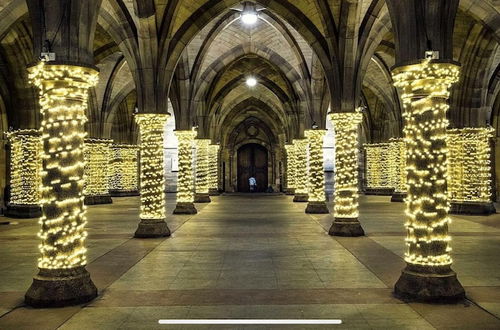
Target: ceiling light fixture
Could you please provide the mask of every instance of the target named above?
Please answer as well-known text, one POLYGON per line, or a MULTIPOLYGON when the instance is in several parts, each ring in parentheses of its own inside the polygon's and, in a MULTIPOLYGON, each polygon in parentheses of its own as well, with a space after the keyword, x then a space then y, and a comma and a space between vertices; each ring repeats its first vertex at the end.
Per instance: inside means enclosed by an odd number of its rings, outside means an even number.
POLYGON ((258 16, 256 12, 254 11, 246 11, 241 15, 241 19, 244 24, 249 25, 253 25, 257 22, 258 18, 258 16))
POLYGON ((257 82, 257 80, 253 77, 248 77, 246 80, 246 82, 247 86, 252 87, 256 86, 257 82))

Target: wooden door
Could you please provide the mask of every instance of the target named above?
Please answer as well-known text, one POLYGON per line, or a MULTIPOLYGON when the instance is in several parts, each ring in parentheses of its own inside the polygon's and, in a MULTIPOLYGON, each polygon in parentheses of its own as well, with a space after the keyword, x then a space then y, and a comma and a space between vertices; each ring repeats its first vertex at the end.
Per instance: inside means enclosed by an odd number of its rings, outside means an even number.
POLYGON ((249 178, 253 176, 257 182, 257 192, 265 192, 268 186, 268 153, 266 148, 257 144, 246 144, 239 149, 237 157, 238 159, 238 192, 250 192, 249 183, 249 178))

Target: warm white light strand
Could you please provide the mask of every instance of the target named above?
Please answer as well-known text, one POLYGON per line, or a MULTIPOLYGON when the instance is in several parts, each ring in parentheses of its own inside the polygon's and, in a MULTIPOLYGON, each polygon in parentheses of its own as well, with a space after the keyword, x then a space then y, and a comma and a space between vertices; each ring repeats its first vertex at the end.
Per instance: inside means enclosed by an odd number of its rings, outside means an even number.
POLYGON ((30 129, 25 130, 18 130, 6 132, 6 135, 9 141, 11 154, 10 157, 10 204, 15 205, 39 205, 41 197, 40 193, 41 181, 42 153, 43 153, 40 135, 38 130, 30 129))
POLYGON ((196 136, 196 132, 192 130, 176 130, 174 132, 178 140, 178 147, 179 167, 177 185, 177 203, 194 203, 194 189, 193 166, 193 150, 194 140, 196 136))
POLYGON ((84 196, 101 196, 109 194, 109 183, 110 169, 109 165, 111 153, 111 148, 112 140, 102 139, 90 139, 85 139, 84 150, 84 158, 85 162, 84 173, 84 196))
POLYGON ((323 162, 323 140, 327 130, 314 129, 304 131, 307 138, 309 154, 309 172, 308 176, 309 182, 308 187, 309 195, 308 202, 323 202, 326 200, 325 191, 325 184, 323 162))
POLYGON ((393 72, 394 86, 401 88, 405 122, 404 131, 406 150, 408 195, 406 199, 406 225, 407 231, 405 260, 411 264, 425 266, 446 266, 452 263, 449 244, 451 238, 448 234, 448 224, 451 220, 448 216, 447 181, 447 161, 446 130, 448 123, 446 113, 449 107, 447 102, 452 84, 456 83, 459 78, 459 66, 449 63, 442 63, 425 60, 420 63, 396 68, 393 72))
POLYGON ((85 133, 84 124, 87 119, 85 115, 88 99, 88 89, 96 85, 98 78, 98 72, 91 68, 66 65, 50 65, 40 61, 39 65, 29 68, 29 79, 39 90, 39 96, 42 120, 40 130, 44 148, 43 161, 41 199, 42 211, 43 215, 40 219, 41 229, 39 233, 42 242, 39 247, 41 254, 38 264, 39 268, 48 269, 72 268, 86 265, 87 260, 84 243, 87 233, 84 228, 86 224, 84 198, 82 193, 84 183, 83 176, 84 166, 83 149, 85 133))
POLYGON ((448 161, 448 195, 450 200, 454 202, 491 202, 492 169, 491 158, 491 148, 490 143, 493 136, 494 129, 490 127, 474 128, 451 129, 447 131, 448 161))
POLYGON ((110 183, 110 189, 114 191, 138 191, 138 146, 134 145, 117 145, 115 144, 111 146, 110 183))
POLYGON ((362 113, 358 111, 350 113, 333 113, 328 116, 333 124, 335 132, 335 149, 336 147, 335 158, 336 169, 335 176, 335 197, 334 213, 336 218, 357 218, 359 214, 358 209, 358 201, 359 197, 358 190, 358 126, 362 119, 362 113))
POLYGON ((166 114, 154 114, 136 114, 135 118, 140 130, 140 165, 141 171, 140 175, 141 197, 141 212, 140 217, 144 220, 160 220, 165 219, 165 197, 164 188, 165 184, 164 171, 164 151, 163 147, 164 139, 164 131, 165 125, 170 115, 166 114))

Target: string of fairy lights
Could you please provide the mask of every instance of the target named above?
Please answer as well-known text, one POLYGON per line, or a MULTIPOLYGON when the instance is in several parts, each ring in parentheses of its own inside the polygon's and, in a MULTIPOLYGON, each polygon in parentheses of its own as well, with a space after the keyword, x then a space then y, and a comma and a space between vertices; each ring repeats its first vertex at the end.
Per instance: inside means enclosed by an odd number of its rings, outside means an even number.
POLYGON ((115 191, 138 191, 138 147, 135 145, 113 144, 110 151, 111 155, 110 164, 109 189, 115 191))
POLYGON ((218 190, 218 160, 219 150, 220 146, 217 144, 210 144, 208 149, 209 155, 209 189, 216 191, 218 190))
POLYGON ((366 159, 365 157, 366 167, 366 186, 373 189, 382 188, 392 188, 391 171, 392 165, 389 157, 391 145, 390 143, 378 143, 374 144, 364 144, 366 159))
POLYGON ((310 202, 323 202, 326 200, 325 191, 325 182, 323 166, 323 140, 327 130, 315 129, 305 130, 305 134, 308 143, 309 157, 309 184, 308 191, 309 195, 308 200, 310 202))
POLYGON ((176 130, 174 132, 178 140, 178 147, 179 167, 177 183, 177 203, 194 203, 194 197, 193 158, 193 146, 196 135, 196 131, 192 130, 176 130))
POLYGON ((494 129, 490 127, 484 127, 482 128, 473 128, 451 129, 447 130, 448 164, 448 194, 450 201, 455 202, 491 202, 492 171, 491 173, 491 147, 490 143, 493 136, 494 129))
POLYGON ((358 188, 358 126, 362 119, 362 112, 358 111, 350 113, 331 113, 328 118, 332 121, 335 131, 335 145, 336 149, 335 158, 336 167, 335 178, 335 197, 334 213, 337 218, 358 218, 358 198, 359 200, 358 188))
POLYGON ((165 183, 163 161, 164 154, 163 149, 164 131, 165 125, 170 115, 166 114, 136 114, 135 119, 140 129, 140 162, 141 172, 140 176, 141 194, 141 210, 140 217, 144 220, 158 220, 165 219, 165 200, 164 187, 165 183))
POLYGON ((404 137, 407 155, 407 162, 406 167, 407 175, 408 195, 406 199, 406 221, 405 225, 407 229, 405 260, 411 264, 425 266, 442 266, 452 264, 450 253, 448 227, 450 220, 448 216, 448 203, 446 190, 447 168, 446 128, 448 124, 446 113, 449 107, 447 103, 450 86, 459 80, 459 67, 451 63, 442 63, 425 60, 420 63, 396 68, 393 72, 394 85, 402 90, 401 98, 403 102, 405 123, 404 128, 404 137))
POLYGON ((38 130, 29 129, 17 130, 6 132, 6 136, 9 141, 11 149, 10 184, 10 204, 15 205, 39 205, 41 197, 40 195, 41 177, 40 173, 42 164, 42 147, 40 135, 38 130))
POLYGON ((100 196, 109 194, 109 178, 110 172, 109 167, 109 163, 111 155, 111 148, 112 140, 102 139, 96 139, 91 138, 85 139, 84 148, 84 158, 85 162, 84 171, 84 178, 85 182, 84 187, 84 196, 100 196))
POLYGON ((296 171, 296 166, 297 168, 296 161, 295 148, 294 144, 285 144, 285 148, 287 157, 287 188, 292 190, 295 189, 296 171))
POLYGON ((196 143, 196 193, 203 194, 209 194, 209 181, 208 177, 209 167, 209 147, 211 140, 209 139, 195 139, 196 143))
POLYGON ((294 155, 293 159, 295 162, 295 191, 296 195, 308 195, 308 176, 307 161, 308 143, 307 139, 293 139, 294 151, 294 155))
POLYGON ((83 145, 85 136, 84 125, 87 119, 85 113, 87 107, 88 93, 89 88, 96 85, 98 78, 98 72, 91 68, 67 65, 51 65, 41 62, 37 66, 29 67, 29 79, 32 84, 39 89, 39 96, 42 120, 40 130, 44 153, 42 157, 43 167, 41 173, 42 181, 41 194, 42 216, 39 221, 41 225, 39 236, 41 240, 39 247, 41 255, 38 262, 39 269, 57 269, 78 267, 86 264, 86 250, 84 246, 84 242, 87 235, 85 228, 86 223, 83 190, 84 181, 83 177, 84 167, 83 145))
POLYGON ((387 159, 389 163, 389 167, 390 187, 393 188, 395 193, 406 193, 407 189, 406 184, 406 149, 405 144, 403 139, 399 138, 392 138, 389 143, 389 151, 387 159))

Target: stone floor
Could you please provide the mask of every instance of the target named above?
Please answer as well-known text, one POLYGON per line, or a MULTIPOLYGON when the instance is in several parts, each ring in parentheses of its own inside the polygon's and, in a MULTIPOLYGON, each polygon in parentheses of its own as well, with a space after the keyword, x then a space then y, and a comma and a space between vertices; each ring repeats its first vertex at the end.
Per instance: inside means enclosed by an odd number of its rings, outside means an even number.
MULTIPOLYGON (((304 214, 305 204, 293 204, 290 196, 229 195, 214 197, 211 204, 198 206, 199 214, 195 216, 170 216, 167 220, 174 236, 164 239, 132 239, 138 216, 138 198, 115 198, 113 205, 89 207, 88 269, 100 292, 99 297, 87 305, 55 309, 33 309, 23 305, 23 296, 36 272, 38 220, 12 220, 13 224, 0 226, 0 329, 136 329, 140 328, 179 329, 183 327, 157 325, 159 318, 342 318, 343 325, 322 328, 403 329, 500 329, 500 214, 484 217, 456 216, 451 226, 454 267, 469 299, 464 303, 453 305, 407 304, 392 297, 392 288, 403 267, 403 203, 389 203, 389 197, 378 196, 362 197, 360 219, 368 236, 360 238, 339 238, 326 235, 332 219, 331 215, 313 216, 304 214)), ((246 329, 295 328, 319 329, 318 326, 239 326, 246 329)), ((236 329, 236 326, 184 326, 190 329, 236 329)), ((174 196, 168 195, 168 213, 172 212, 174 196)))

